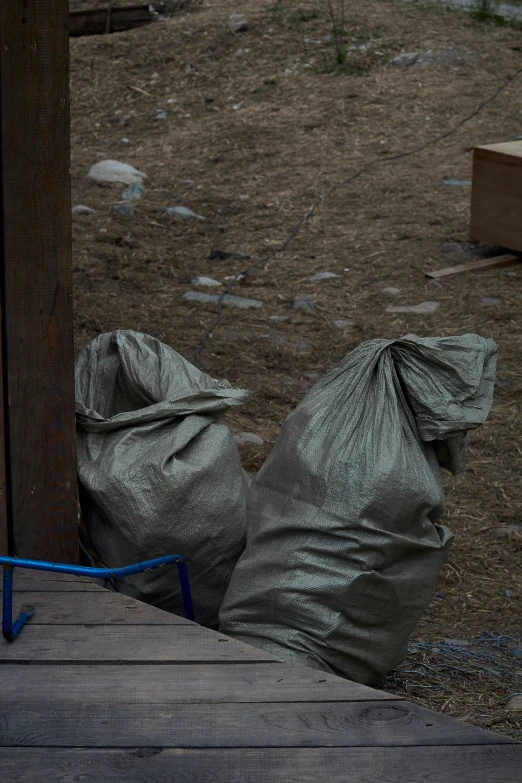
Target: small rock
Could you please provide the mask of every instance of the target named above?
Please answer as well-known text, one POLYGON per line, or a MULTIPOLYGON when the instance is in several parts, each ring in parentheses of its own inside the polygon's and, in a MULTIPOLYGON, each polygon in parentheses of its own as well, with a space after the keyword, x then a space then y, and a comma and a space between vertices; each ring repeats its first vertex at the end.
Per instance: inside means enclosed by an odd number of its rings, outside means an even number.
POLYGON ((507 276, 512 277, 517 277, 517 273, 512 271, 511 272, 507 272, 507 276))
POLYGON ((232 13, 229 17, 227 22, 228 28, 232 33, 236 33, 246 31, 249 27, 248 22, 244 14, 240 13, 232 13))
MULTIPOLYGON (((260 308, 263 304, 263 301, 233 296, 227 294, 222 299, 223 305, 228 305, 235 306, 242 309, 260 308)), ((200 292, 189 291, 182 296, 185 301, 192 301, 204 303, 213 303, 217 304, 221 298, 219 295, 214 295, 199 293, 200 292)))
POLYGON ((351 321, 346 320, 342 319, 338 319, 338 320, 333 321, 333 323, 336 328, 343 329, 349 327, 353 325, 351 321))
POLYGON ((507 599, 511 599, 513 595, 513 594, 512 590, 508 589, 505 592, 505 596, 507 599))
POLYGON ((388 296, 395 296, 399 294, 400 293, 400 289, 393 287, 387 287, 382 289, 381 290, 381 294, 388 296))
POLYGON ((458 187, 471 186, 472 182, 467 180, 447 179, 443 181, 446 186, 458 187))
POLYGON ((264 442, 262 438, 256 434, 251 432, 241 432, 233 435, 233 439, 238 446, 242 446, 248 444, 262 445, 264 442))
POLYGON ((72 208, 72 215, 86 215, 95 214, 96 210, 85 205, 77 205, 72 208))
POLYGON ((243 280, 245 277, 245 275, 240 273, 235 275, 225 276, 224 279, 226 281, 234 280, 235 282, 239 282, 243 280))
POLYGON ((307 372, 303 373, 303 375, 311 380, 316 380, 320 378, 320 373, 316 372, 307 372))
POLYGON ((232 107, 234 111, 237 111, 243 109, 245 106, 245 102, 243 101, 236 104, 232 107))
POLYGON ((146 190, 145 186, 141 183, 135 183, 130 185, 123 191, 122 196, 122 201, 130 201, 139 200, 143 194, 146 190))
POLYGON ((445 639, 444 642, 447 645, 455 647, 465 647, 470 646, 470 642, 466 640, 454 639, 445 639))
POLYGON ((422 53, 416 52, 411 52, 409 53, 404 53, 395 57, 391 60, 391 64, 401 67, 411 67, 415 65, 418 61, 422 53))
POLYGON ((522 711, 522 694, 516 694, 510 698, 506 703, 506 708, 511 711, 522 711))
POLYGON ((269 317, 269 320, 279 322, 286 322, 290 321, 290 316, 273 315, 269 317))
POLYGON ((406 306, 389 306, 386 308, 386 312, 391 313, 403 313, 426 314, 432 314, 437 310, 440 304, 439 302, 434 302, 426 301, 428 302, 423 302, 417 305, 406 306))
POLYGON ((146 174, 138 170, 132 166, 115 160, 103 160, 93 165, 89 171, 87 177, 101 185, 113 185, 117 184, 130 185, 136 183, 141 183, 147 178, 146 174))
POLYGON ((306 296, 298 296, 294 298, 292 305, 294 309, 300 310, 304 310, 311 313, 316 313, 316 308, 313 302, 310 297, 306 296))
POLYGON ((519 649, 512 650, 511 653, 517 659, 522 661, 522 649, 518 648, 519 649))
POLYGON ((163 217, 174 218, 185 221, 193 219, 204 221, 205 218, 195 213, 191 210, 182 206, 175 206, 166 208, 163 213, 163 217))
POLYGON ((123 202, 113 205, 112 212, 115 217, 134 217, 134 210, 132 204, 129 202, 123 202))
POLYGON ((513 534, 522 533, 522 525, 513 525, 507 526, 496 528, 493 532, 494 537, 508 537, 513 534))
POLYGON ((207 287, 212 287, 221 286, 222 284, 221 282, 214 279, 208 277, 200 276, 192 280, 192 285, 198 287, 196 286, 207 287))
POLYGON ((167 117, 167 113, 163 110, 161 110, 157 112, 154 119, 157 120, 165 120, 167 117))
POLYGON ((459 244, 454 242, 449 242, 442 245, 442 251, 445 253, 454 253, 461 252, 463 247, 459 244))
POLYGON ((501 299, 496 297, 485 297, 481 300, 483 304, 490 305, 496 305, 501 303, 501 299))
POLYGON ((132 143, 130 139, 125 137, 121 139, 121 143, 127 145, 131 145, 132 143))
POLYGON ((404 335, 399 339, 407 339, 412 340, 421 339, 419 336, 413 333, 408 333, 404 335))
POLYGON ((310 276, 310 281, 314 282, 329 279, 337 278, 341 277, 337 274, 326 271, 325 272, 321 272, 316 274, 311 277, 310 276))

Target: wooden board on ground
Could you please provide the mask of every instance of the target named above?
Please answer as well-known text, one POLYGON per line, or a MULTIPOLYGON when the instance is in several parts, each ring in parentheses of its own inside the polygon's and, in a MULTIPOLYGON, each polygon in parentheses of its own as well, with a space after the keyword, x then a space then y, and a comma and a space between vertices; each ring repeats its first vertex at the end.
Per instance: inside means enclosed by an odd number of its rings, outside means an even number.
POLYGON ((104 3, 104 7, 74 11, 69 14, 69 36, 79 36, 114 33, 137 28, 149 24, 157 19, 159 15, 164 15, 168 9, 169 14, 175 10, 177 5, 181 6, 183 2, 176 3, 172 0, 167 4, 157 0, 151 0, 149 2, 118 7, 114 7, 109 3, 104 3))
MULTIPOLYGON (((35 613, 31 621, 31 625, 175 625, 193 625, 189 620, 113 592, 103 590, 95 591, 72 592, 64 603, 63 591, 57 592, 45 591, 39 592, 30 590, 20 598, 20 602, 30 603, 35 606, 35 613)), ((14 611, 19 610, 15 596, 14 611)))
MULTIPOLYGON (((68 579, 53 580, 43 576, 44 572, 24 572, 20 569, 15 569, 14 580, 14 599, 18 593, 23 596, 24 602, 29 602, 29 596, 23 595, 23 593, 40 592, 62 592, 66 593, 75 592, 109 592, 106 587, 101 584, 90 582, 85 579, 71 577, 68 579), (42 574, 42 576, 36 576, 36 574, 42 574), (28 573, 35 574, 35 576, 30 575, 28 573)), ((0 583, 0 595, 4 586, 0 583)))
POLYGON ((506 254, 492 258, 477 260, 424 273, 426 277, 435 279, 471 271, 481 271, 496 268, 504 268, 514 266, 520 263, 520 259, 516 256, 512 254, 506 254))
POLYGON ((507 783, 518 783, 522 759, 522 747, 512 740, 454 720, 392 696, 314 669, 287 665, 264 652, 193 624, 172 625, 172 616, 98 587, 89 592, 86 584, 64 582, 63 577, 55 582, 63 590, 36 594, 44 624, 31 621, 13 644, 0 643, 0 768, 5 778, 17 783, 80 779, 85 783, 149 783, 153 780, 174 783, 198 783, 206 779, 215 783, 315 783, 319 779, 334 783, 402 783, 407 780, 435 783, 481 783, 495 779, 507 783), (94 624, 98 611, 104 619, 115 617, 117 624, 94 624), (165 624, 150 623, 161 615, 165 624))
POLYGON ((309 702, 365 701, 402 700, 402 698, 316 670, 276 663, 269 666, 253 662, 249 665, 235 664, 224 666, 212 664, 188 664, 181 666, 166 664, 144 665, 121 664, 117 665, 79 665, 73 664, 20 666, 15 663, 2 665, 1 703, 18 702, 21 691, 33 694, 32 701, 37 702, 41 693, 47 705, 79 705, 90 703, 101 705, 126 703, 139 704, 159 704, 167 702, 179 704, 294 702, 305 699, 309 702))
POLYGON ((140 663, 155 662, 171 662, 175 663, 216 661, 225 664, 257 661, 270 663, 278 659, 265 652, 196 625, 184 626, 130 626, 99 625, 94 627, 79 625, 73 627, 34 625, 29 621, 18 640, 12 644, 0 639, 0 662, 14 661, 21 662, 92 662, 115 663, 121 661, 140 663))
POLYGON ((22 703, 12 703, 2 708, 8 711, 9 719, 0 723, 0 746, 125 747, 160 748, 301 747, 319 746, 330 747, 390 746, 395 747, 417 745, 510 744, 511 740, 406 702, 346 703, 311 703, 305 702, 229 704, 174 704, 168 701, 152 705, 119 703, 111 705, 94 704, 53 706, 52 720, 46 703, 35 704, 29 698, 22 703))
POLYGON ((418 783, 520 783, 521 745, 489 745, 468 746, 367 747, 351 748, 291 748, 180 750, 134 748, 121 750, 42 748, 0 748, 0 766, 6 779, 14 782, 48 783, 55 780, 75 780, 84 783, 98 783, 102 780, 112 783, 150 783, 156 781, 163 783, 260 783, 418 783))

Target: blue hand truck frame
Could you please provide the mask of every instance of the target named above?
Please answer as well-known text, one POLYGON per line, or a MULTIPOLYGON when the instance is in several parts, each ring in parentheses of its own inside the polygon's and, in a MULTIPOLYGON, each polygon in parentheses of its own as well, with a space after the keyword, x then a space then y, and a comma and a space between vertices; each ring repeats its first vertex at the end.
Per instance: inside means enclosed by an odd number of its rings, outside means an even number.
POLYGON ((119 568, 100 568, 54 563, 44 561, 15 558, 0 556, 0 564, 3 568, 3 594, 2 633, 5 640, 11 643, 15 640, 26 623, 34 615, 35 607, 29 604, 23 604, 18 617, 13 624, 13 594, 14 568, 21 568, 82 576, 105 579, 117 579, 134 574, 172 564, 177 564, 185 615, 188 620, 195 621, 187 564, 183 557, 179 555, 168 555, 163 557, 119 568))

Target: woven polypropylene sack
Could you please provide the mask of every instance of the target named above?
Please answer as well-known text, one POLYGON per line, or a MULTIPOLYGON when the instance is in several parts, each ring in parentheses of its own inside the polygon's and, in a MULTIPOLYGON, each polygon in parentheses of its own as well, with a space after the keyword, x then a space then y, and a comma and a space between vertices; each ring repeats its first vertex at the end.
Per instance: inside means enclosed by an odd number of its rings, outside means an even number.
POLYGON ((468 431, 485 421, 492 402, 496 356, 496 343, 471 334, 456 338, 376 340, 361 345, 317 383, 284 424, 273 451, 253 481, 247 503, 247 547, 237 565, 220 613, 220 631, 264 649, 286 661, 326 670, 363 683, 375 682, 404 658, 410 636, 431 597, 453 537, 448 529, 437 523, 444 511, 444 492, 440 464, 457 473, 463 466, 468 431))
MULTIPOLYGON (((229 429, 218 421, 219 414, 247 399, 248 393, 205 375, 169 347, 147 335, 129 331, 119 331, 98 336, 79 355, 76 366, 78 468, 83 515, 93 549, 107 567, 117 567, 168 554, 180 554, 187 559, 197 622, 216 628, 218 612, 232 572, 245 543, 245 520, 248 479, 241 466, 239 452, 229 429)), ((117 590, 177 614, 184 614, 176 567, 170 566, 117 581, 117 590)))

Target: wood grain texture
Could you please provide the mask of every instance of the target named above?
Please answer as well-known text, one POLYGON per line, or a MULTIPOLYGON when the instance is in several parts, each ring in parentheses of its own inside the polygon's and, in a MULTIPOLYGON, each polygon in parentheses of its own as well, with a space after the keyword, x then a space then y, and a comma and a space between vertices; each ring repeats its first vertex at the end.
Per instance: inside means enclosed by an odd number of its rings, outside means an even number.
POLYGON ((504 268, 514 266, 520 263, 517 256, 510 254, 505 254, 493 258, 481 259, 425 273, 426 277, 435 279, 452 275, 464 273, 470 271, 481 271, 496 268, 504 268))
POLYGON ((516 251, 522 252, 522 222, 521 218, 522 190, 522 141, 479 147, 474 150, 472 184, 470 239, 483 241, 516 251))
MULTIPOLYGON (((97 592, 102 591, 104 594, 110 592, 103 585, 95 583, 89 580, 75 577, 56 579, 46 578, 43 572, 25 572, 20 569, 15 569, 14 582, 14 596, 18 593, 22 594, 26 592, 55 592, 59 593, 80 592, 97 592)), ((0 595, 4 586, 0 583, 0 595)), ((64 605, 67 599, 63 598, 64 605)))
POLYGON ((520 783, 520 771, 522 767, 522 745, 481 745, 475 746, 376 748, 260 749, 206 750, 171 750, 138 748, 126 750, 83 750, 15 748, 0 749, 0 767, 6 780, 13 783, 92 783, 221 783, 520 783))
POLYGON ((125 625, 193 625, 189 620, 115 593, 102 590, 100 591, 71 592, 64 601, 63 592, 41 592, 30 590, 30 595, 23 595, 24 601, 29 602, 35 606, 35 614, 31 621, 31 625, 125 625))
POLYGON ((53 706, 96 704, 101 711, 107 704, 160 704, 165 702, 182 704, 294 702, 383 701, 387 700, 402 701, 399 697, 308 668, 276 664, 269 665, 253 663, 249 664, 218 666, 210 664, 176 665, 84 665, 64 664, 60 666, 46 665, 21 666, 17 664, 3 664, 1 671, 1 702, 38 701, 36 694, 41 694, 50 710, 53 706))
MULTIPOLYGON (((0 239, 0 555, 9 556, 9 530, 7 500, 6 459, 7 447, 6 438, 7 424, 5 420, 4 389, 3 348, 2 344, 3 330, 3 315, 5 308, 3 300, 3 293, 2 270, 4 266, 3 257, 3 244, 0 239)), ((0 182, 0 238, 3 232, 3 197, 2 188, 0 182)), ((0 140, 0 163, 1 161, 1 138, 0 140)))
POLYGON ((154 19, 154 14, 150 9, 154 10, 159 13, 163 10, 163 3, 151 1, 150 3, 133 4, 125 7, 116 7, 109 10, 107 7, 103 8, 71 12, 69 16, 69 36, 80 36, 111 33, 137 28, 151 23, 154 19))
POLYGON ((4 368, 7 372, 5 387, 8 391, 10 506, 15 555, 70 562, 77 562, 77 524, 72 304, 69 97, 68 0, 11 0, 0 3, 1 149, 3 204, 3 264, 0 273, 4 303, 4 368))
POLYGON ((0 746, 123 747, 201 748, 302 747, 390 747, 441 745, 502 744, 513 741, 406 702, 334 703, 194 704, 188 706, 166 702, 162 704, 67 705, 48 707, 46 703, 35 704, 27 701, 7 704, 2 700, 0 707, 0 746))
POLYGON ((256 661, 269 663, 278 660, 265 652, 196 625, 184 626, 56 626, 34 625, 29 622, 13 645, 0 639, 0 662, 50 662, 63 664, 69 662, 96 662, 105 663, 132 662, 136 663, 159 662, 182 663, 186 662, 239 663, 256 661))

